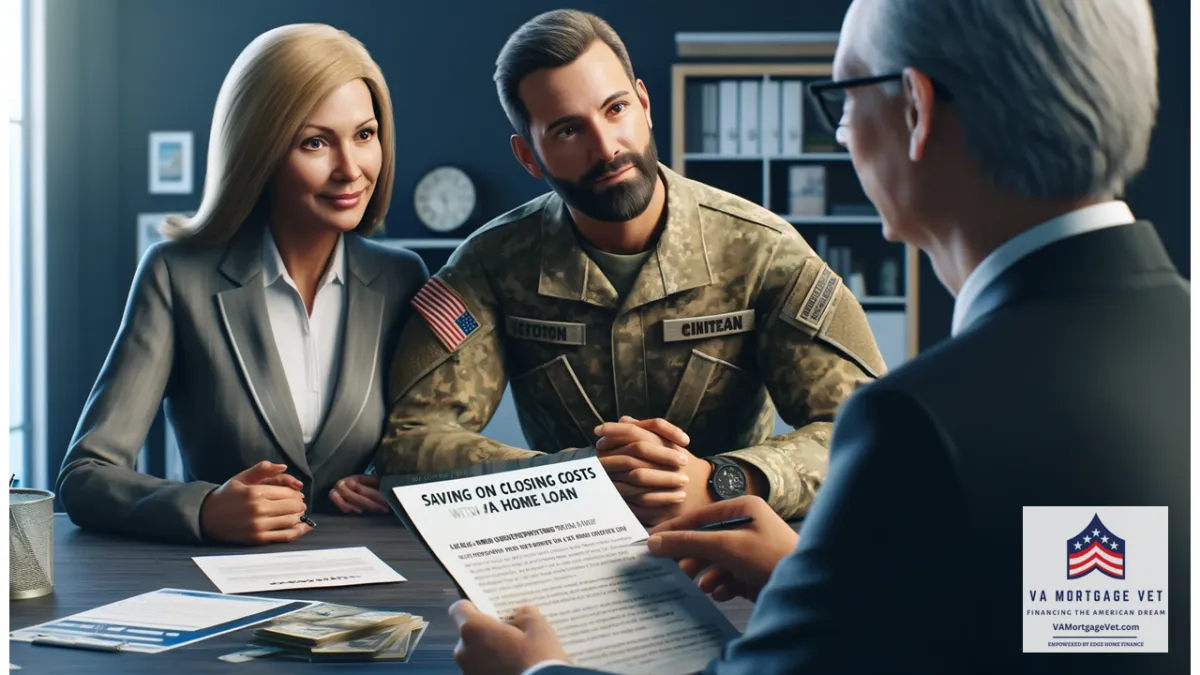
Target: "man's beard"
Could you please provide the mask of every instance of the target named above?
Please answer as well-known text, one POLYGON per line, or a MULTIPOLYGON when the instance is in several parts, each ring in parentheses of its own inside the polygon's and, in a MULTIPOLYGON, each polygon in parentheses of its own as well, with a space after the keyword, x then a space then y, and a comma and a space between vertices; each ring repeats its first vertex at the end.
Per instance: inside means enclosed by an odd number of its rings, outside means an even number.
POLYGON ((579 181, 572 181, 551 175, 535 152, 535 157, 547 181, 567 205, 597 220, 607 222, 622 222, 631 220, 644 212, 652 199, 658 176, 658 153, 652 136, 642 153, 623 153, 613 161, 600 163, 587 172, 579 181), (595 182, 602 177, 633 164, 635 175, 596 190, 595 182))

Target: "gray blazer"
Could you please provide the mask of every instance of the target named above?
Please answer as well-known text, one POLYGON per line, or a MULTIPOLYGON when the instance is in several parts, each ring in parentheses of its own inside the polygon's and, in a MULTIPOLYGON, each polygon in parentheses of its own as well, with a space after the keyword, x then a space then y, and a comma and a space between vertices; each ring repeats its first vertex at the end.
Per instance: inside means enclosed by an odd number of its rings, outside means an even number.
POLYGON ((333 509, 326 496, 338 479, 367 470, 386 423, 386 375, 399 331, 411 311, 409 301, 429 276, 423 261, 412 251, 390 249, 356 235, 346 235, 347 297, 342 354, 333 400, 321 428, 307 449, 270 326, 261 276, 262 225, 251 220, 227 243, 210 246, 174 241, 153 245, 140 262, 119 330, 86 404, 57 481, 57 491, 71 520, 81 527, 143 535, 165 540, 201 541, 199 512, 206 495, 232 476, 262 460, 288 464, 288 472, 304 483, 306 505, 319 511, 333 509), (160 406, 164 401, 168 418, 174 426, 188 482, 169 481, 136 472, 136 458, 160 406))

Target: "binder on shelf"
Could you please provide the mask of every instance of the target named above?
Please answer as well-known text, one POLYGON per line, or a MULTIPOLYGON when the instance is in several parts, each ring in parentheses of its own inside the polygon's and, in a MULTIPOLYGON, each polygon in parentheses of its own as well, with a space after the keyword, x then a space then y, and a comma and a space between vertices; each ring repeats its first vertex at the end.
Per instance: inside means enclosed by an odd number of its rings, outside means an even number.
POLYGON ((702 104, 701 117, 702 139, 701 152, 715 154, 719 152, 720 129, 719 110, 719 91, 717 82, 707 82, 702 85, 702 104))
POLYGON ((718 153, 722 155, 738 155, 740 138, 739 109, 739 89, 737 80, 724 80, 719 82, 719 127, 720 133, 718 149, 718 153))
POLYGON ((902 311, 873 309, 865 312, 868 323, 885 363, 889 370, 893 370, 903 364, 907 359, 907 325, 906 313, 902 311))
POLYGON ((690 118, 697 121, 690 124, 684 124, 685 142, 685 153, 702 152, 703 142, 703 127, 701 123, 703 119, 703 88, 698 85, 685 87, 685 109, 690 118))
POLYGON ((803 116, 803 109, 802 82, 798 80, 787 80, 782 82, 781 93, 782 93, 781 110, 782 143, 781 154, 788 156, 801 155, 804 123, 803 116))
POLYGON ((824 216, 826 212, 826 167, 818 164, 796 164, 789 167, 789 214, 795 216, 824 216))
POLYGON ((740 137, 739 154, 745 156, 757 156, 761 154, 760 143, 760 124, 761 120, 759 111, 760 97, 760 81, 754 80, 739 81, 740 110, 739 115, 740 123, 739 127, 740 137))
POLYGON ((900 270, 898 262, 891 258, 884 259, 880 266, 879 293, 884 296, 900 296, 900 270))
POLYGON ((848 276, 853 273, 851 250, 849 246, 834 246, 829 249, 829 257, 827 262, 832 270, 841 278, 846 282, 848 276))
POLYGON ((762 85, 761 108, 761 151, 763 156, 768 157, 779 155, 781 151, 780 101, 781 91, 781 83, 776 80, 767 80, 762 85))

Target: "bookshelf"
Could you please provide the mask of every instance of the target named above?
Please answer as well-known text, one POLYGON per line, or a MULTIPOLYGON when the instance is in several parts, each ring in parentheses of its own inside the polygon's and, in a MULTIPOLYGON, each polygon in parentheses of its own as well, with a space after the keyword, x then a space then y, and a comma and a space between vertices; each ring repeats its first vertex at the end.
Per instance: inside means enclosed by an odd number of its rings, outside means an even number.
POLYGON ((890 370, 916 355, 918 347, 919 256, 916 248, 884 240, 881 231, 882 220, 862 190, 847 152, 838 145, 822 123, 803 86, 809 81, 829 78, 833 62, 828 58, 798 62, 711 62, 677 63, 672 68, 671 166, 676 172, 759 203, 793 224, 809 244, 836 271, 863 306, 890 370))

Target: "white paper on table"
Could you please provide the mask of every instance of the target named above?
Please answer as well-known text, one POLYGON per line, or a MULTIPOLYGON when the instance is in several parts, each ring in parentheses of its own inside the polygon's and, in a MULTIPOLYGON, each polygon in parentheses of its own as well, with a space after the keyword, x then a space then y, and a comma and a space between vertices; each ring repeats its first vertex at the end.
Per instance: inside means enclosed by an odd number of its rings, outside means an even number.
POLYGON ((350 547, 275 553, 192 557, 197 565, 223 593, 240 593, 400 582, 407 580, 365 547, 350 547))
POLYGON ((473 603, 482 611, 506 620, 522 604, 536 605, 554 627, 565 649, 577 665, 618 673, 667 675, 700 671, 738 631, 672 560, 651 556, 644 545, 630 545, 648 535, 608 477, 595 456, 499 473, 394 487, 394 495, 427 544, 473 603))
POLYGON ((11 632, 10 639, 30 643, 38 639, 119 645, 119 651, 157 653, 266 621, 309 606, 312 602, 241 596, 230 596, 214 593, 167 588, 139 595, 64 618, 11 632))

